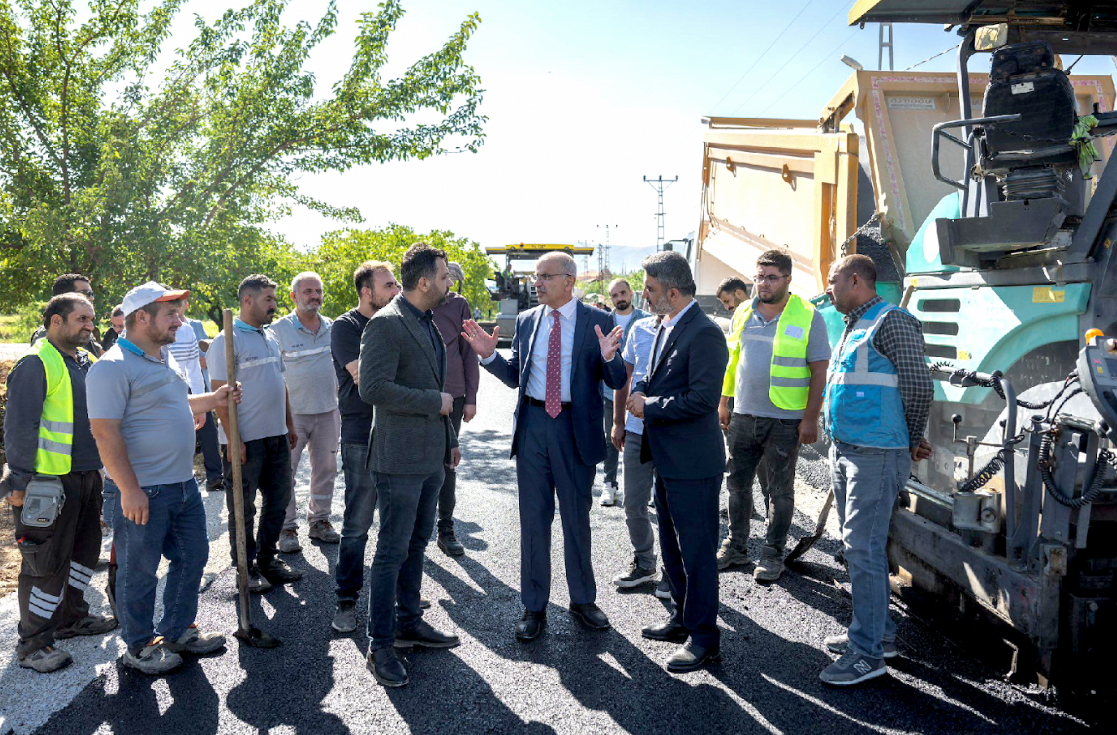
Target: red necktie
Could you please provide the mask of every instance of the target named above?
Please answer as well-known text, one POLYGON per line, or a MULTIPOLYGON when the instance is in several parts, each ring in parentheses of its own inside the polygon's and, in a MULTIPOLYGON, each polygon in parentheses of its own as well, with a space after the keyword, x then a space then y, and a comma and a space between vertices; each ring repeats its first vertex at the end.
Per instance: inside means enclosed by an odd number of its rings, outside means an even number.
POLYGON ((545 392, 545 410, 552 418, 556 418, 562 411, 561 402, 561 332, 560 313, 556 310, 552 310, 551 314, 554 319, 552 328, 549 335, 547 359, 547 374, 545 392))

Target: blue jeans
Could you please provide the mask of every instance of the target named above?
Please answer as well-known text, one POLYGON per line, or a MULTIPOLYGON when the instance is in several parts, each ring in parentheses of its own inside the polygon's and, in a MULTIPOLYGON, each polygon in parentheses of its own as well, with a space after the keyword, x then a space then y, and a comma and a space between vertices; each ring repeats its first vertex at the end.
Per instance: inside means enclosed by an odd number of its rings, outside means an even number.
POLYGON ((830 449, 832 481, 846 559, 851 579, 853 614, 848 633, 851 649, 863 655, 879 659, 883 657, 883 641, 896 639, 896 627, 889 615, 890 591, 886 548, 891 515, 899 492, 909 478, 911 466, 910 452, 905 449, 880 449, 854 446, 835 440, 830 449))
POLYGON ((118 566, 116 588, 116 597, 122 637, 131 651, 143 647, 159 634, 172 641, 178 639, 196 619, 200 583, 209 552, 204 505, 196 481, 192 479, 184 482, 143 487, 149 503, 149 519, 147 525, 138 525, 117 512, 114 529, 118 566), (158 626, 152 625, 161 556, 166 556, 170 563, 163 595, 164 611, 158 626))
POLYGON ((369 529, 373 523, 377 502, 377 492, 367 465, 367 443, 341 443, 342 464, 345 486, 345 505, 337 563, 335 569, 336 595, 338 602, 356 602, 363 587, 364 562, 369 529))
POLYGON ((115 528, 114 520, 120 509, 119 488, 112 479, 106 476, 103 482, 103 500, 102 515, 106 525, 110 528, 115 528))
POLYGON ((424 552, 435 525, 438 496, 444 480, 445 471, 441 468, 430 475, 372 473, 380 515, 380 524, 376 551, 371 571, 368 632, 371 652, 392 645, 395 639, 396 630, 406 630, 421 620, 420 589, 423 572, 424 552))

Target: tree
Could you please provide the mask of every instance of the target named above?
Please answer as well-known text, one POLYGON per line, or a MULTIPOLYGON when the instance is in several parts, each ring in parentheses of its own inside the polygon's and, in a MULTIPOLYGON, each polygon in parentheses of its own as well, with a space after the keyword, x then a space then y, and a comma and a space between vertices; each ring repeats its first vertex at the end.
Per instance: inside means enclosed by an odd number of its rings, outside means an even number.
POLYGON ((44 295, 53 276, 66 271, 91 275, 95 289, 113 303, 132 285, 153 278, 194 286, 211 311, 226 303, 230 285, 262 264, 231 270, 231 266, 297 258, 290 245, 263 227, 300 205, 349 224, 362 221, 358 210, 335 207, 302 194, 295 182, 299 174, 346 170, 354 166, 437 155, 451 145, 474 153, 483 142, 480 79, 462 58, 468 40, 480 22, 471 14, 441 48, 417 60, 397 79, 381 78, 390 35, 404 12, 399 0, 386 0, 377 11, 362 14, 349 71, 325 94, 304 66, 311 52, 334 34, 338 12, 332 0, 318 24, 282 25, 287 0, 256 0, 242 9, 230 9, 210 25, 199 17, 193 42, 179 50, 157 86, 149 87, 182 0, 164 0, 144 15, 137 0, 89 0, 90 20, 78 24, 74 0, 0 0, 0 309, 44 295))
POLYGON ((324 236, 322 245, 317 249, 312 267, 322 277, 325 295, 322 311, 329 316, 335 317, 354 307, 357 300, 353 275, 357 267, 366 260, 378 260, 390 263, 398 279, 403 255, 410 246, 419 240, 446 251, 449 260, 460 263, 466 276, 462 293, 473 307, 487 308, 491 299, 484 283, 485 279, 491 278, 492 264, 477 243, 447 231, 433 231, 427 234, 418 234, 410 227, 393 224, 381 230, 346 230, 330 233, 324 236))

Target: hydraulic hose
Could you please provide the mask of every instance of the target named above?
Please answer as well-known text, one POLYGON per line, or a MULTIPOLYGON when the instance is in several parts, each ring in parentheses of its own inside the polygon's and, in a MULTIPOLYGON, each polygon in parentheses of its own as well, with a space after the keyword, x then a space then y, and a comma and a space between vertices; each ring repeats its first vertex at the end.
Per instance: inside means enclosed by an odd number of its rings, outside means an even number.
POLYGON ((1071 508, 1080 508, 1096 499, 1106 485, 1106 470, 1117 470, 1117 459, 1112 452, 1106 449, 1099 451, 1093 477, 1087 490, 1080 496, 1076 498, 1068 496, 1060 490, 1056 484, 1051 470, 1052 464, 1051 460, 1054 441, 1054 433, 1049 431, 1045 433, 1041 441, 1038 460, 1042 480, 1045 488, 1058 503, 1071 508))

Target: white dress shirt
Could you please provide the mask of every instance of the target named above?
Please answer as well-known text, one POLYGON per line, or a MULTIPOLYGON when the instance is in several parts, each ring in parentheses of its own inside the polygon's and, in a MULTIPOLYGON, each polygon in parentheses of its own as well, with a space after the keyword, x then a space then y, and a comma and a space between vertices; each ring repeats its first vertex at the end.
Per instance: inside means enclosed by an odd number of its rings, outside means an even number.
POLYGON ((654 371, 654 366, 658 366, 658 362, 661 356, 659 353, 667 342, 674 327, 682 317, 690 308, 694 307, 697 302, 693 299, 673 317, 665 316, 661 323, 660 332, 657 336, 654 346, 653 356, 651 362, 652 368, 654 371))
MULTIPOLYGON (((534 348, 531 355, 526 358, 531 360, 526 391, 526 395, 540 401, 546 401, 546 386, 548 347, 549 339, 554 319, 552 313, 557 310, 545 305, 534 341, 534 348)), ((577 312, 577 301, 572 299, 556 311, 560 314, 561 336, 561 402, 571 402, 571 387, 570 383, 573 351, 577 312)), ((487 359, 480 360, 483 365, 489 364, 496 356, 496 352, 487 359)))

